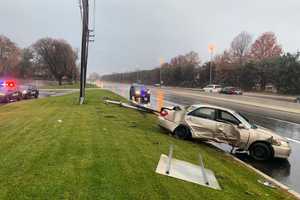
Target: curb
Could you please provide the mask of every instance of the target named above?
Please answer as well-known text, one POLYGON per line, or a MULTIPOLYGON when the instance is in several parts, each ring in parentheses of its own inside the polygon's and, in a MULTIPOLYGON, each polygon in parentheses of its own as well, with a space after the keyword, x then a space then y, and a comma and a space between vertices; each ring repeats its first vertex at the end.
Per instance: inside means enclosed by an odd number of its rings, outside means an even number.
POLYGON ((236 161, 248 168, 252 170, 267 180, 281 189, 287 192, 293 196, 300 200, 300 194, 297 192, 291 189, 287 186, 274 179, 266 174, 255 168, 241 160, 226 152, 225 153, 226 155, 232 158, 236 161))

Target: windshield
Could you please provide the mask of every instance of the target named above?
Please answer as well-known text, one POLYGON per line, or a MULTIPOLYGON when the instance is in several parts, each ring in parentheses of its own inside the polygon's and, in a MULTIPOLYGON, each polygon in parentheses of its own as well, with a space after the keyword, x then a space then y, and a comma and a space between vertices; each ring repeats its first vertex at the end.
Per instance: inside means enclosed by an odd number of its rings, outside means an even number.
POLYGON ((20 89, 24 90, 29 89, 29 86, 22 85, 21 84, 20 89))
POLYGON ((257 129, 257 126, 253 123, 246 117, 244 117, 246 116, 238 112, 237 114, 247 122, 249 123, 252 129, 257 129))

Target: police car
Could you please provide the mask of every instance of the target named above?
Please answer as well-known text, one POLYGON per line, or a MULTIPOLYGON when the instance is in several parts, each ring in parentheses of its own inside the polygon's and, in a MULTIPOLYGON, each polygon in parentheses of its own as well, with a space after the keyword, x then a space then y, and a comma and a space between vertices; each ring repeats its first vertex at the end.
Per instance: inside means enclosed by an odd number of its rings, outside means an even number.
POLYGON ((8 103, 14 101, 18 101, 22 99, 22 94, 19 90, 17 86, 16 81, 12 80, 0 80, 0 102, 3 103, 8 103))
POLYGON ((130 100, 134 101, 141 104, 148 104, 150 103, 150 99, 151 95, 150 90, 146 88, 146 86, 139 84, 135 84, 131 85, 129 94, 130 100))

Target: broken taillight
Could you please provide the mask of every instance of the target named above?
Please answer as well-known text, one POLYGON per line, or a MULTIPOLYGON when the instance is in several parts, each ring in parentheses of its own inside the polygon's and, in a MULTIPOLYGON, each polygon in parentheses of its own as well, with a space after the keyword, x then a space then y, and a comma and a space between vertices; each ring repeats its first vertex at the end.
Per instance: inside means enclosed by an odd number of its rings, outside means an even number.
POLYGON ((160 116, 164 117, 168 115, 168 112, 165 110, 161 110, 160 115, 160 116))

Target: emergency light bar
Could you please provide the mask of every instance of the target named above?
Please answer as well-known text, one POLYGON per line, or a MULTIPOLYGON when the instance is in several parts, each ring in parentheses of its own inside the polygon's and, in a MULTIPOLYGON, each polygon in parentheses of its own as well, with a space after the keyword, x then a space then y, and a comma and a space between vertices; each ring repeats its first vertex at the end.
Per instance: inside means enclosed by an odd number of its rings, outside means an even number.
POLYGON ((4 81, 0 80, 0 87, 12 88, 16 87, 16 82, 13 80, 8 80, 4 81))

